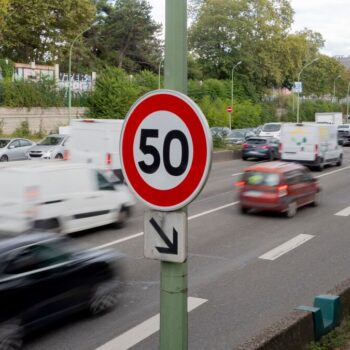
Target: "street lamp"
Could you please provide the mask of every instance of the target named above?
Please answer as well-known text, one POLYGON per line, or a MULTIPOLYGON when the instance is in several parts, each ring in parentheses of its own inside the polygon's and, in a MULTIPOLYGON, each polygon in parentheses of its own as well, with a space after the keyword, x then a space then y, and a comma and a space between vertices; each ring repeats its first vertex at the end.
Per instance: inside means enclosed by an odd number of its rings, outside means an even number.
POLYGON ((347 95, 347 121, 349 118, 349 95, 350 85, 350 81, 348 82, 347 95))
MULTIPOLYGON (((302 73, 304 69, 311 65, 311 64, 315 62, 320 58, 315 58, 310 62, 305 65, 298 74, 298 82, 300 82, 301 73, 302 73)), ((300 101, 300 93, 298 90, 297 95, 297 123, 299 123, 299 117, 300 101)))
POLYGON ((335 83, 336 85, 336 80, 342 77, 339 75, 334 79, 333 86, 333 98, 334 102, 336 101, 335 92, 336 87, 335 83))
POLYGON ((69 62, 68 73, 69 77, 68 96, 68 106, 69 120, 69 124, 71 121, 71 62, 72 50, 75 43, 79 37, 89 30, 95 25, 99 22, 94 22, 87 28, 83 31, 81 32, 75 37, 70 46, 69 53, 69 62))
MULTIPOLYGON (((231 107, 233 111, 233 73, 235 68, 243 62, 241 61, 238 62, 238 63, 234 65, 231 71, 231 107)), ((229 125, 231 131, 232 123, 232 110, 230 113, 230 120, 229 125)))

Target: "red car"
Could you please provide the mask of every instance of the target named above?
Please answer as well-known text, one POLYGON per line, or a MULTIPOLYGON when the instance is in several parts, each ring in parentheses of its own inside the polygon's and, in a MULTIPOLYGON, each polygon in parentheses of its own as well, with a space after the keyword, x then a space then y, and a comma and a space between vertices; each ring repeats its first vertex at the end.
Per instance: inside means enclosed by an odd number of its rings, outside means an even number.
POLYGON ((240 209, 242 213, 246 213, 251 209, 256 209, 264 211, 283 212, 288 217, 293 217, 299 207, 310 204, 317 206, 320 200, 320 186, 316 178, 314 178, 309 170, 303 166, 295 163, 277 162, 268 162, 248 167, 244 171, 241 181, 235 183, 239 190, 240 209))

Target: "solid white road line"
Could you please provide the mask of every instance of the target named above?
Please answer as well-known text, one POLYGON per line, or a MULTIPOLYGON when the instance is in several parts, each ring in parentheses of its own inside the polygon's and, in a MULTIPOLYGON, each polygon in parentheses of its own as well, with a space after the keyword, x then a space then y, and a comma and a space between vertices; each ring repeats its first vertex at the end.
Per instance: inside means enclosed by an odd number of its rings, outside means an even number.
POLYGON ((258 258, 268 260, 272 261, 280 257, 290 251, 296 248, 314 237, 313 235, 303 234, 299 234, 299 235, 279 246, 271 250, 258 258))
MULTIPOLYGON (((105 248, 125 242, 141 236, 143 236, 144 232, 140 232, 135 234, 113 241, 107 243, 93 248, 94 249, 105 248)), ((237 202, 232 202, 222 206, 197 214, 194 215, 189 217, 188 220, 191 220, 211 213, 224 209, 228 207, 233 206, 239 203, 239 201, 235 201, 237 202)), ((340 169, 329 172, 316 176, 314 177, 318 178, 331 175, 335 173, 337 173, 347 169, 350 169, 350 166, 347 166, 340 169)), ((234 174, 231 176, 243 174, 241 173, 236 173, 238 174, 234 174)))
MULTIPOLYGON (((144 235, 144 232, 139 232, 139 233, 128 236, 114 241, 112 241, 102 245, 91 248, 93 249, 100 249, 105 248, 122 243, 133 239, 144 235)), ((236 202, 232 202, 228 204, 209 210, 189 217, 188 220, 192 220, 205 215, 221 210, 228 207, 233 206, 239 203, 237 200, 236 202)))
POLYGON ((343 216, 345 217, 350 215, 350 207, 348 207, 340 211, 335 214, 337 216, 343 216))
MULTIPOLYGON (((127 331, 110 341, 95 350, 125 350, 130 348, 160 330, 160 314, 157 314, 136 326, 127 331)), ((188 300, 188 313, 209 300, 199 298, 189 297, 188 300)))
POLYGON ((346 167, 341 168, 337 170, 331 171, 314 177, 317 178, 321 178, 327 176, 343 171, 347 169, 350 169, 350 166, 346 166, 346 167))

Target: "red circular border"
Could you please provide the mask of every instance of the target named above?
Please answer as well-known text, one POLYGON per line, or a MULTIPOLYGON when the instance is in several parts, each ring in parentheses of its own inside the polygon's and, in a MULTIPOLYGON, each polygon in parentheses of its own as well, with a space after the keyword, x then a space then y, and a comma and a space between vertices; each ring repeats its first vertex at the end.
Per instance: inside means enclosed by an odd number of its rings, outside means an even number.
POLYGON ((200 118, 197 113, 190 104, 179 97, 166 92, 162 93, 158 92, 147 96, 136 104, 128 116, 125 122, 122 133, 122 151, 121 153, 124 171, 129 184, 134 190, 138 196, 148 204, 162 208, 178 206, 189 198, 193 193, 201 182, 207 166, 207 155, 208 150, 207 143, 207 138, 200 118), (168 111, 173 113, 179 117, 185 124, 189 130, 192 138, 193 150, 193 158, 190 171, 180 184, 171 189, 165 190, 156 189, 144 181, 139 172, 134 161, 133 146, 137 130, 142 121, 152 113, 158 111, 168 111))

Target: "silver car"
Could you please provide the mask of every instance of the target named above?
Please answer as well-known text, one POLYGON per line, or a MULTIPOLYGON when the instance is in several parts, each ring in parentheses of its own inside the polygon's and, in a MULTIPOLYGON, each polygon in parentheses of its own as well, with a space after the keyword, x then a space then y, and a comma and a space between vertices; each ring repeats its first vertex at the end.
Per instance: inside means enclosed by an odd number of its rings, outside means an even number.
POLYGON ((18 160, 23 160, 27 159, 26 153, 31 147, 35 145, 35 143, 29 140, 20 138, 0 138, 0 162, 4 162, 18 160))
POLYGON ((54 134, 48 136, 33 147, 28 150, 27 155, 27 159, 63 159, 64 155, 65 147, 67 141, 69 137, 68 135, 54 134))

